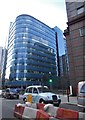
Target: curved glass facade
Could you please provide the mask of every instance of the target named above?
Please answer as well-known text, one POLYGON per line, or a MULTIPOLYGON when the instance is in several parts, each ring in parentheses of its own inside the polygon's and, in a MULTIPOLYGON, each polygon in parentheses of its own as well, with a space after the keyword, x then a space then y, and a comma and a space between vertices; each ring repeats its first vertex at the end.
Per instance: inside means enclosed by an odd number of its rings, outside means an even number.
POLYGON ((10 80, 11 81, 40 81, 45 78, 49 77, 49 73, 51 73, 51 77, 54 79, 56 78, 57 74, 57 64, 56 39, 56 35, 54 29, 51 28, 33 17, 28 15, 22 14, 17 17, 14 23, 11 23, 9 32, 8 47, 7 63, 6 72, 6 78, 10 80))

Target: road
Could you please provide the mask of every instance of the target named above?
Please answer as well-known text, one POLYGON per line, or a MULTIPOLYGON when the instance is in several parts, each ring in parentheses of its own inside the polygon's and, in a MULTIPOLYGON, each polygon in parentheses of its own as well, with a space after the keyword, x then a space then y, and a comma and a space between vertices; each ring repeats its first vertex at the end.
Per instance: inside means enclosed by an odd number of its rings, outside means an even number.
MULTIPOLYGON (((0 104, 0 108, 2 108, 2 113, 1 111, 2 115, 2 118, 10 118, 14 118, 13 113, 13 111, 15 104, 19 103, 23 103, 22 100, 18 99, 19 100, 15 99, 6 99, 2 98, 2 100, 1 99, 0 97, 0 101, 1 101, 3 101, 1 102, 0 103, 3 103, 1 104, 3 105, 0 104)), ((4 120, 5 120, 6 119, 4 119, 4 120)))
MULTIPOLYGON (((0 113, 1 115, 0 116, 2 116, 2 118, 14 118, 13 113, 13 109, 15 105, 15 104, 19 103, 23 103, 23 100, 22 102, 21 98, 17 100, 18 99, 10 99, 0 98, 0 108, 2 108, 2 110, 0 109, 1 110, 0 113)), ((62 100, 61 106, 63 106, 63 107, 67 106, 67 101, 68 103, 67 98, 67 96, 65 95, 60 95, 62 100)), ((69 102, 70 103, 76 104, 77 102, 77 98, 75 97, 70 97, 69 102)), ((5 120, 7 119, 2 119, 5 120)), ((72 107, 72 106, 71 105, 71 107, 72 107)))

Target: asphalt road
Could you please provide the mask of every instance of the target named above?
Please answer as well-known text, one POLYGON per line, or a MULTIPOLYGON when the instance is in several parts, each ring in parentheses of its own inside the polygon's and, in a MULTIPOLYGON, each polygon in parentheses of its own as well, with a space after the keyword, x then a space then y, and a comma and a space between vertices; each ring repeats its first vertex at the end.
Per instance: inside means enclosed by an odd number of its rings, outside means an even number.
MULTIPOLYGON (((13 111, 15 104, 19 103, 23 103, 23 102, 20 97, 20 99, 10 99, 0 98, 0 110, 1 110, 0 113, 1 115, 0 116, 2 116, 3 120, 9 120, 11 119, 9 118, 14 118, 13 113, 13 111), (3 109, 1 109, 1 108, 2 108, 3 109), (7 118, 9 119, 6 119, 7 118)), ((72 109, 79 110, 77 109, 79 108, 75 107, 77 102, 77 98, 75 97, 70 97, 69 100, 69 105, 68 103, 67 96, 65 95, 60 95, 61 97, 62 102, 60 106, 60 107, 69 108, 69 106, 71 110, 72 109), (70 104, 71 104, 71 105, 70 106, 70 104), (73 104, 73 105, 72 106, 72 104, 73 104)), ((13 120, 14 120, 15 119, 13 119, 13 120)))
MULTIPOLYGON (((9 118, 9 120, 10 120, 10 118, 14 118, 14 116, 13 116, 13 111, 15 104, 17 104, 17 103, 23 103, 22 100, 19 99, 17 100, 17 99, 4 99, 4 98, 2 98, 2 102, 1 103, 2 103, 2 105, 0 105, 2 107, 2 118, 4 118, 3 120, 7 120, 5 118, 9 118)), ((1 101, 1 100, 0 101, 1 101)))

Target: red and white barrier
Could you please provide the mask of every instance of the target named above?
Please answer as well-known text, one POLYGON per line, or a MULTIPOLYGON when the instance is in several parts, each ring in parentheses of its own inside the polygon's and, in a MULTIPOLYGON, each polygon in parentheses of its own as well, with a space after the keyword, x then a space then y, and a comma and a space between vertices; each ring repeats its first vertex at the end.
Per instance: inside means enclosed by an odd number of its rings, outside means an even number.
POLYGON ((23 114, 25 107, 25 105, 23 104, 16 104, 14 110, 14 116, 17 118, 22 118, 22 114, 23 114))
POLYGON ((56 111, 58 111, 58 107, 54 107, 52 104, 48 104, 44 106, 44 111, 50 115, 50 116, 55 117, 56 115, 56 111))
POLYGON ((35 119, 37 115, 38 109, 33 108, 29 107, 25 107, 22 117, 23 118, 27 118, 31 119, 31 118, 35 119))
MULTIPOLYGON (((17 104, 16 106, 15 104, 14 115, 16 118, 21 118, 19 119, 23 118, 34 119, 39 120, 41 117, 42 120, 46 120, 44 119, 49 120, 53 120, 53 117, 51 116, 43 110, 42 111, 41 108, 42 106, 42 110, 43 109, 42 105, 43 106, 45 105, 37 104, 35 106, 35 104, 31 106, 28 104, 28 107, 27 104, 17 104), (36 108, 39 107, 39 109, 36 108), (37 107, 35 108, 32 107, 37 107)), ((57 120, 55 117, 54 120, 57 120)))
POLYGON ((47 104, 37 103, 36 105, 37 109, 43 110, 44 112, 44 106, 47 104))
POLYGON ((72 120, 70 119, 75 120, 76 120, 80 117, 79 116, 78 112, 73 110, 62 108, 58 108, 57 112, 56 113, 56 118, 61 119, 63 118, 63 120, 72 120))
POLYGON ((39 118, 49 120, 50 116, 45 112, 42 110, 38 110, 37 113, 36 120, 37 120, 41 119, 39 118))
POLYGON ((35 104, 31 104, 30 106, 29 102, 27 105, 27 103, 25 104, 19 104, 15 105, 14 114, 15 117, 18 118, 26 118, 33 119, 31 118, 38 120, 40 119, 38 118, 42 118, 44 120, 44 119, 49 120, 53 119, 58 120, 56 119, 67 120, 76 120, 74 119, 79 120, 81 118, 85 118, 85 113, 83 112, 79 112, 74 110, 68 109, 63 108, 55 107, 51 104, 45 104, 47 105, 43 104, 39 104, 41 103, 35 104))
POLYGON ((39 103, 37 106, 38 106, 38 108, 43 110, 51 116, 58 119, 68 120, 72 120, 70 119, 75 120, 79 120, 81 118, 85 118, 85 113, 83 112, 79 112, 74 110, 68 109, 63 108, 55 107, 51 104, 49 104, 43 105, 39 103))
POLYGON ((85 112, 83 113, 84 112, 79 112, 79 120, 83 120, 85 119, 85 112), (84 119, 82 119, 82 118, 83 118, 84 119))

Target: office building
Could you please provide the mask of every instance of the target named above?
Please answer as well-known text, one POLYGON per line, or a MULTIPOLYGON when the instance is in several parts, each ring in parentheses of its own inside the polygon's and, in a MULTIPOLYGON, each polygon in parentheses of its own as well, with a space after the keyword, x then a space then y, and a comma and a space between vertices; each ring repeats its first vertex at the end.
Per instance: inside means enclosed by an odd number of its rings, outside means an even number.
POLYGON ((63 32, 56 26, 55 28, 54 26, 55 33, 56 31, 56 37, 57 35, 56 40, 57 48, 56 46, 57 51, 57 55, 58 69, 58 76, 60 76, 60 63, 59 56, 63 56, 61 55, 65 54, 65 47, 64 43, 63 32))
POLYGON ((4 83, 5 81, 5 76, 6 64, 6 58, 7 52, 6 48, 0 47, 0 86, 1 88, 4 83))
MULTIPOLYGON (((9 82, 7 84, 11 86, 15 85, 16 86, 25 86, 31 84, 36 84, 40 83, 47 84, 48 82, 49 77, 55 81, 58 79, 56 79, 58 75, 58 64, 57 57, 58 59, 57 48, 57 43, 58 35, 55 33, 57 33, 54 28, 51 28, 45 24, 33 17, 29 15, 23 14, 18 16, 17 15, 16 19, 14 23, 10 23, 9 33, 8 44, 7 64, 6 69, 6 79, 9 79, 9 82)), ((54 85, 56 86, 55 83, 54 85)))
POLYGON ((65 53, 64 55, 63 55, 59 57, 60 63, 60 76, 63 77, 61 76, 66 76, 68 74, 68 70, 67 57, 65 53))
POLYGON ((77 85, 79 81, 85 81, 85 53, 84 49, 85 51, 85 46, 84 42, 85 38, 85 2, 66 2, 66 7, 68 20, 67 24, 68 26, 66 30, 64 32, 65 37, 66 35, 67 45, 68 54, 69 68, 69 82, 71 86, 72 84, 73 89, 73 93, 75 96, 77 89, 77 85))
POLYGON ((3 47, 0 47, 0 89, 2 86, 2 82, 1 78, 2 74, 2 53, 3 47))

